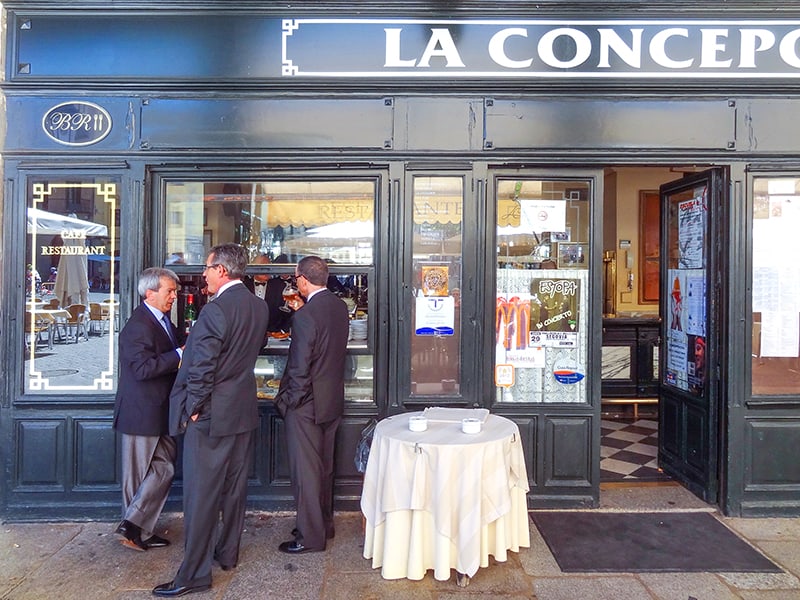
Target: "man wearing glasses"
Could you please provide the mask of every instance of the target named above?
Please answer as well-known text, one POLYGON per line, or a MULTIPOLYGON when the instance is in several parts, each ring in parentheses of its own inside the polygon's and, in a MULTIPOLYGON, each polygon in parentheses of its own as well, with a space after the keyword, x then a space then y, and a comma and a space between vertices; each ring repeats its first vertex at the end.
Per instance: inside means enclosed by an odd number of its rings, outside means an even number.
POLYGON ((188 337, 182 361, 170 399, 170 431, 172 435, 184 434, 183 458, 184 558, 174 580, 154 587, 153 596, 172 597, 206 590, 211 587, 212 560, 216 560, 224 571, 237 565, 245 512, 247 478, 253 449, 253 432, 258 424, 256 385, 254 370, 256 359, 265 339, 270 312, 265 302, 255 297, 242 283, 248 260, 246 249, 237 244, 223 244, 213 247, 207 259, 204 274, 209 292, 215 298, 204 306, 188 337))
POLYGON ((299 262, 296 269, 296 286, 306 301, 296 300, 293 307, 296 311, 292 320, 292 336, 287 365, 274 403, 285 422, 292 487, 297 506, 296 526, 293 532, 294 539, 280 544, 279 551, 295 554, 325 550, 327 539, 334 537, 333 507, 334 444, 344 407, 344 373, 349 332, 349 314, 346 304, 326 288, 329 272, 324 259, 309 255, 299 262))

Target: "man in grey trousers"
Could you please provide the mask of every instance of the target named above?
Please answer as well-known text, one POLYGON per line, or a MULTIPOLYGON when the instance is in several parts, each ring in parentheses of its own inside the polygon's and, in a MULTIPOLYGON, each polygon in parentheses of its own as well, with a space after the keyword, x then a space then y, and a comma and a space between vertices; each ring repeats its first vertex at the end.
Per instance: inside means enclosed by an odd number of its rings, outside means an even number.
POLYGON ((153 533, 158 518, 166 501, 173 478, 177 443, 168 433, 169 397, 181 358, 181 340, 168 315, 177 296, 178 277, 172 270, 149 267, 140 276, 137 289, 144 302, 134 311, 119 334, 119 382, 115 405, 114 428, 121 433, 123 518, 116 531, 125 546, 138 551, 169 545, 169 541, 153 533))

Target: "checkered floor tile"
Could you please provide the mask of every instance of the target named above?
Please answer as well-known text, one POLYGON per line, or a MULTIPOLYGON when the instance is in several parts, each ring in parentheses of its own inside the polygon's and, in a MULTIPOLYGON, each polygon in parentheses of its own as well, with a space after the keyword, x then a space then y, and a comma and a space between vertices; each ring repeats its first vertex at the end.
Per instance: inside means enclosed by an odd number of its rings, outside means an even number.
POLYGON ((658 437, 658 421, 645 419, 633 420, 605 420, 601 422, 601 482, 641 480, 645 481, 668 480, 669 477, 660 472, 657 465, 658 437))

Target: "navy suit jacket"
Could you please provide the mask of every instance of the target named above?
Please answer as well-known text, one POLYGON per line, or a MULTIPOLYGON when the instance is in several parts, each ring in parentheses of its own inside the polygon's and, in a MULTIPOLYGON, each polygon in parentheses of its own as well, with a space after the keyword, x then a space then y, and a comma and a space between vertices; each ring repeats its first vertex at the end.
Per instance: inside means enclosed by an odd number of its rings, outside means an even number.
POLYGON ((315 423, 319 424, 331 421, 341 416, 344 408, 344 373, 349 333, 349 314, 346 304, 329 290, 324 289, 311 297, 307 303, 294 313, 292 321, 292 335, 287 364, 275 402, 280 415, 313 401, 315 423))
MULTIPOLYGON (((141 303, 133 312, 119 334, 119 377, 113 422, 115 430, 132 435, 166 435, 168 431, 169 397, 178 369, 180 358, 175 349, 176 345, 146 305, 141 303)), ((181 342, 178 332, 173 324, 172 329, 176 341, 181 342)))
POLYGON ((170 434, 176 435, 185 431, 190 415, 199 414, 201 419, 210 419, 210 435, 215 437, 240 434, 258 427, 257 392, 254 370, 256 359, 265 341, 269 316, 269 310, 266 303, 252 294, 243 284, 235 284, 203 307, 188 337, 180 369, 170 397, 170 434))

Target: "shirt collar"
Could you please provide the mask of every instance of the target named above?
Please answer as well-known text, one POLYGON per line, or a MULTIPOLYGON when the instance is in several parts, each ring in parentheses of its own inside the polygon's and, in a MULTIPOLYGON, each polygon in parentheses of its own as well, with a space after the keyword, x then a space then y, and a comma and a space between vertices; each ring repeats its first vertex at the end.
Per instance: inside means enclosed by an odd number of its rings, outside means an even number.
POLYGON ((218 298, 222 293, 233 286, 238 284, 241 285, 243 281, 236 279, 228 282, 219 288, 214 298, 218 298))
POLYGON ((320 288, 314 291, 309 294, 306 300, 307 302, 311 300, 314 296, 320 292, 324 291, 327 288, 320 288))
POLYGON ((158 321, 161 321, 165 315, 163 312, 147 303, 148 302, 144 302, 144 304, 150 311, 158 321))

